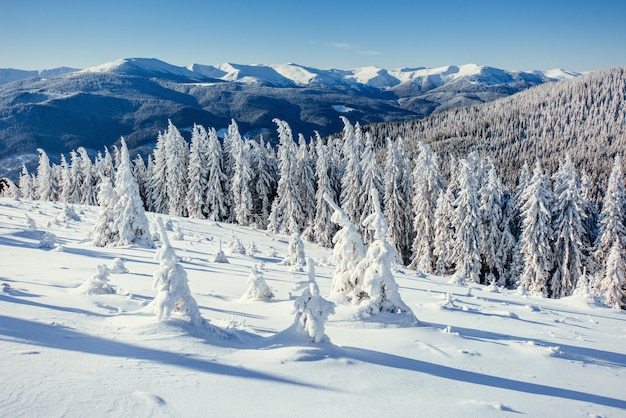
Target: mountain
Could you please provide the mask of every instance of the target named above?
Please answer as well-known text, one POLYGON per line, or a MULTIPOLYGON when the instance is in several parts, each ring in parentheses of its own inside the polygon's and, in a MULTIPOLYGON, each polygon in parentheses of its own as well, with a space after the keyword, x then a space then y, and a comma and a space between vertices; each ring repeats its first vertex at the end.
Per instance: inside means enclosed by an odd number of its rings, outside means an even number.
MULTIPOLYGON (((493 158, 500 175, 511 189, 515 186, 521 166, 526 162, 532 167, 537 158, 549 172, 554 172, 567 152, 578 168, 585 169, 592 181, 594 194, 600 195, 608 178, 615 155, 621 155, 622 161, 626 161, 626 121, 624 107, 626 100, 626 68, 618 67, 590 73, 558 83, 545 84, 496 101, 434 114, 422 119, 406 122, 372 124, 367 128, 375 138, 403 136, 410 152, 416 152, 416 143, 421 140, 442 157, 441 166, 445 171, 449 169, 448 159, 453 155, 465 158, 472 150, 493 158)), ((552 72, 553 77, 570 78, 568 73, 552 72)))
POLYGON ((149 146, 155 142, 158 132, 165 129, 169 117, 183 132, 195 123, 220 129, 226 127, 231 119, 235 119, 243 132, 251 136, 270 131, 265 135, 272 138, 275 127, 272 120, 277 117, 287 121, 295 132, 302 132, 308 139, 317 129, 323 136, 339 131, 342 126, 339 116, 344 114, 352 120, 365 124, 388 121, 405 121, 423 117, 437 111, 488 101, 507 96, 536 85, 578 75, 560 70, 524 72, 509 71, 478 65, 449 66, 438 68, 413 68, 387 70, 376 67, 367 67, 350 70, 322 70, 293 64, 267 65, 222 64, 218 66, 194 65, 178 67, 156 59, 131 58, 123 59, 78 71, 52 69, 49 74, 0 70, 0 80, 14 80, 0 85, 0 172, 13 173, 41 147, 54 156, 80 146, 93 151, 114 143, 123 135, 131 147, 149 146))

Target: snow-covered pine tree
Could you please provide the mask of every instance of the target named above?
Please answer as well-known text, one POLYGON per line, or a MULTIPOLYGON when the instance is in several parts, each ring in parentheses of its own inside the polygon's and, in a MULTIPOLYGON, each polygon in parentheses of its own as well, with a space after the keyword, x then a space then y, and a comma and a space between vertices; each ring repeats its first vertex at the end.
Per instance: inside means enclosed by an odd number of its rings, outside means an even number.
POLYGON ((599 236, 596 243, 596 258, 601 268, 595 277, 593 286, 595 294, 602 297, 611 307, 624 306, 624 264, 626 260, 626 228, 625 224, 626 218, 626 196, 620 158, 616 156, 608 182, 600 215, 599 236), (617 285, 621 286, 622 294, 616 289, 617 285))
POLYGON ((207 218, 212 221, 222 221, 226 219, 228 215, 228 209, 225 198, 224 186, 228 180, 223 171, 223 153, 215 128, 209 128, 208 135, 209 140, 206 160, 208 177, 207 181, 206 204, 207 218))
POLYGON ((153 152, 153 165, 150 174, 149 188, 151 196, 149 207, 150 211, 158 213, 168 213, 168 207, 169 203, 168 196, 167 168, 166 157, 166 144, 167 140, 166 133, 159 132, 157 139, 156 146, 153 152))
POLYGON ((343 149, 345 165, 341 179, 341 191, 340 200, 342 208, 351 221, 356 224, 359 223, 362 210, 360 198, 362 173, 361 170, 361 149, 362 145, 359 141, 359 138, 355 135, 354 128, 346 117, 342 116, 340 117, 344 124, 343 135, 343 149))
MULTIPOLYGON (((507 247, 502 248, 503 240, 502 234, 508 232, 508 227, 503 221, 501 185, 494 166, 490 161, 487 165, 486 180, 479 191, 480 199, 480 212, 482 228, 481 257, 482 266, 480 282, 494 286, 503 282, 508 253, 501 251, 507 247), (502 230, 503 225, 506 229, 502 230)), ((506 239, 504 243, 509 242, 506 239)))
POLYGON ((165 150, 166 174, 168 205, 168 214, 175 216, 187 216, 185 201, 187 193, 188 177, 188 155, 189 153, 187 143, 173 123, 169 119, 168 124, 168 128, 165 135, 165 150))
POLYGON ((411 254, 410 248, 413 240, 412 224, 413 218, 411 206, 412 184, 412 175, 410 171, 402 137, 398 137, 396 141, 388 140, 384 178, 385 193, 384 198, 385 205, 384 214, 385 218, 390 220, 387 231, 387 238, 395 251, 398 263, 405 265, 409 262, 411 254))
POLYGON ((325 323, 330 315, 335 313, 335 304, 325 299, 320 295, 319 288, 315 280, 315 272, 312 258, 307 258, 307 267, 309 280, 297 283, 294 287, 294 291, 302 290, 302 294, 294 301, 294 305, 292 309, 292 314, 296 314, 294 324, 297 333, 304 336, 314 343, 328 342, 329 340, 325 333, 325 323))
POLYGON ((481 253, 483 232, 477 181, 475 173, 481 169, 472 161, 463 159, 459 161, 459 171, 457 176, 459 187, 458 195, 455 204, 455 216, 459 221, 454 244, 455 263, 457 267, 457 271, 453 280, 458 284, 464 284, 468 281, 474 283, 480 283, 481 261, 481 253))
POLYGON ((315 216, 316 209, 315 188, 315 174, 313 168, 313 163, 304 136, 299 133, 299 143, 296 157, 297 185, 299 192, 299 198, 302 204, 302 218, 299 222, 300 227, 303 232, 303 238, 308 241, 313 241, 312 227, 315 216))
POLYGON ((455 239, 455 209, 454 205, 455 199, 453 187, 449 186, 445 191, 441 191, 437 200, 434 216, 434 230, 435 228, 433 255, 435 259, 435 271, 437 275, 442 275, 451 274, 456 267, 454 253, 452 250, 452 244, 455 239))
POLYGON ((312 227, 312 240, 319 245, 326 247, 331 247, 336 228, 331 220, 333 209, 324 196, 330 196, 334 195, 329 175, 330 165, 329 156, 321 138, 316 131, 316 139, 315 143, 317 156, 316 163, 317 188, 315 196, 316 203, 315 208, 315 215, 312 227))
POLYGON ((358 222, 360 232, 363 237, 364 242, 367 244, 373 241, 373 233, 363 226, 363 221, 374 212, 373 202, 371 200, 371 189, 376 188, 380 195, 384 191, 382 171, 377 161, 376 152, 373 139, 369 132, 365 134, 365 145, 361 156, 362 176, 362 182, 359 199, 362 210, 360 218, 358 222))
POLYGON ((22 165, 22 170, 19 178, 18 185, 20 193, 20 198, 29 200, 33 200, 36 194, 34 181, 32 176, 28 171, 25 165, 22 165))
POLYGON ((251 164, 249 147, 245 140, 243 140, 239 134, 237 125, 233 122, 232 126, 231 149, 231 153, 234 165, 233 170, 233 175, 231 179, 232 207, 232 216, 237 223, 244 226, 250 225, 253 220, 253 205, 251 189, 251 185, 253 174, 251 164))
POLYGON ((132 165, 133 175, 138 185, 140 196, 144 204, 144 208, 148 209, 148 170, 141 155, 137 154, 134 160, 132 165))
POLYGON ((553 198, 551 190, 549 178, 544 172, 538 159, 529 184, 524 191, 520 200, 524 204, 521 208, 522 226, 520 257, 523 264, 522 274, 520 280, 527 291, 533 294, 548 296, 550 273, 553 267, 553 254, 551 244, 553 233, 551 225, 551 211, 553 198))
POLYGON ((261 136, 259 142, 254 141, 250 141, 253 171, 252 187, 253 197, 253 214, 255 227, 259 229, 266 229, 271 210, 271 206, 276 187, 275 168, 272 163, 274 163, 270 157, 270 152, 261 136))
POLYGON ((121 137, 121 142, 119 164, 115 179, 115 192, 118 198, 113 209, 114 215, 114 221, 113 228, 118 234, 118 241, 113 245, 126 245, 135 244, 153 248, 154 246, 149 228, 149 224, 141 198, 139 194, 139 188, 132 174, 132 169, 129 155, 125 140, 121 137))
POLYGON ((278 127, 278 133, 280 142, 278 152, 278 159, 279 179, 277 189, 277 196, 273 202, 268 225, 268 231, 272 233, 285 235, 287 234, 300 233, 298 220, 303 218, 302 211, 302 203, 299 196, 295 179, 296 167, 296 152, 291 129, 286 122, 275 118, 274 121, 278 127))
POLYGON ((248 287, 242 298, 245 300, 265 300, 272 299, 274 295, 264 278, 264 269, 263 262, 259 264, 256 264, 251 267, 247 283, 248 287))
POLYGON ((205 321, 202 317, 198 308, 197 303, 193 297, 188 286, 187 274, 183 267, 179 264, 174 250, 171 245, 167 236, 167 232, 161 218, 157 218, 157 223, 162 244, 161 248, 156 252, 156 257, 160 263, 159 267, 153 274, 154 281, 153 286, 158 292, 154 300, 150 303, 149 307, 156 316, 158 321, 166 321, 171 317, 172 313, 176 313, 184 315, 188 317, 192 325, 197 326, 204 325, 205 321))
POLYGON ((372 189, 371 196, 375 210, 363 223, 374 232, 374 240, 368 248, 365 256, 359 263, 356 270, 363 273, 363 282, 358 294, 362 306, 360 310, 365 315, 375 315, 385 311, 396 314, 406 314, 415 319, 414 315, 410 308, 402 301, 391 269, 396 257, 395 250, 387 240, 387 223, 380 207, 377 189, 372 189))
POLYGON ((331 297, 334 299, 344 299, 350 302, 359 303, 359 296, 354 294, 354 290, 360 287, 362 283, 362 278, 357 275, 357 266, 365 256, 366 250, 361 235, 345 213, 332 199, 327 193, 323 197, 327 203, 334 211, 331 218, 332 221, 340 226, 340 229, 333 238, 333 251, 332 262, 335 266, 331 288, 331 297))
POLYGON ((97 205, 97 195, 96 182, 94 176, 93 164, 85 148, 80 146, 77 150, 80 157, 79 169, 81 173, 82 182, 79 187, 82 189, 81 200, 79 203, 87 205, 97 205))
POLYGON ((99 184, 98 202, 99 206, 98 213, 92 234, 93 240, 93 246, 102 247, 113 245, 119 241, 119 232, 115 229, 114 220, 114 210, 118 197, 111 182, 110 178, 101 173, 102 178, 99 184))
POLYGON ((304 244, 299 233, 292 233, 289 241, 288 248, 288 253, 284 260, 281 263, 282 265, 289 266, 291 271, 302 272, 305 266, 306 260, 304 249, 304 244))
POLYGON ((412 244, 412 260, 409 268, 417 269, 424 273, 430 274, 434 271, 435 263, 435 258, 433 254, 435 234, 435 212, 438 198, 440 193, 444 188, 443 178, 439 169, 437 158, 423 142, 418 142, 417 147, 418 151, 413 172, 413 196, 412 207, 414 215, 413 226, 415 238, 412 244))
POLYGON ((576 287, 577 281, 584 271, 583 250, 583 239, 585 232, 583 223, 584 209, 580 187, 575 167, 569 155, 566 155, 565 162, 561 164, 554 176, 554 201, 552 221, 554 236, 553 241, 554 263, 550 285, 550 297, 557 298, 571 295, 576 287))
POLYGON ((109 279, 110 271, 106 265, 103 264, 96 267, 97 273, 91 278, 78 287, 76 291, 83 294, 91 295, 108 294, 112 294, 116 293, 116 289, 109 283, 109 279))
POLYGON ((66 203, 77 204, 81 203, 83 195, 82 185, 83 181, 83 174, 81 168, 81 156, 76 151, 72 150, 69 154, 70 155, 69 174, 70 181, 68 185, 70 189, 66 193, 68 199, 66 203))
POLYGON ((61 154, 59 167, 60 173, 60 177, 58 181, 59 187, 59 202, 70 203, 70 195, 72 187, 71 173, 66 159, 64 154, 61 154))
POLYGON ((188 182, 187 193, 185 201, 187 213, 190 218, 205 219, 206 207, 205 209, 206 200, 208 172, 208 167, 206 159, 208 148, 208 134, 203 126, 194 124, 191 137, 187 178, 188 182))
POLYGON ((55 181, 49 159, 46 153, 43 149, 39 148, 37 151, 39 152, 39 158, 36 181, 36 195, 37 199, 45 201, 52 201, 54 197, 54 183, 55 181))

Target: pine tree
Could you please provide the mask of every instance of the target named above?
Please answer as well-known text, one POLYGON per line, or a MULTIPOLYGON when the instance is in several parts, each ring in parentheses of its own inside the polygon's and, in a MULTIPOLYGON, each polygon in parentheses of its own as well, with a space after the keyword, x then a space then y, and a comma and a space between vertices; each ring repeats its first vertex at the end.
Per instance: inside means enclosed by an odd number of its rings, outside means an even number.
POLYGON ((69 164, 70 176, 69 191, 67 194, 68 198, 67 203, 77 204, 81 203, 83 196, 83 174, 81 168, 81 157, 76 151, 72 150, 70 153, 70 166, 69 164))
POLYGON ((343 146, 345 165, 341 179, 341 193, 340 197, 341 207, 353 223, 359 223, 362 210, 360 198, 362 173, 361 172, 361 153, 360 149, 361 145, 358 141, 358 137, 355 135, 354 128, 350 123, 346 117, 340 116, 344 124, 343 137, 343 146))
POLYGON ((253 171, 252 187, 253 195, 253 212, 255 227, 259 229, 266 229, 268 220, 271 210, 271 206, 276 187, 275 171, 269 150, 261 137, 259 143, 250 140, 253 171))
POLYGON ((81 172, 82 183, 79 185, 82 190, 80 203, 87 205, 96 205, 97 201, 97 191, 95 187, 96 183, 94 177, 93 164, 85 148, 79 147, 77 151, 80 157, 79 171, 81 172))
POLYGON ((480 189, 480 212, 482 228, 481 257, 482 267, 481 278, 481 282, 495 286, 495 284, 502 284, 504 278, 505 268, 509 254, 506 251, 507 244, 512 243, 512 237, 503 237, 503 234, 509 233, 507 222, 504 221, 504 217, 502 209, 502 196, 501 185, 494 166, 489 162, 486 177, 486 181, 480 189))
POLYGON ((23 165, 21 173, 19 178, 18 185, 20 193, 20 197, 23 199, 32 200, 34 199, 36 194, 34 180, 30 173, 28 171, 25 165, 23 165))
POLYGON ((455 217, 459 222, 454 244, 455 248, 454 252, 456 259, 457 270, 455 279, 458 284, 465 284, 466 280, 473 283, 480 283, 481 261, 481 253, 483 233, 477 182, 475 172, 480 170, 475 163, 469 160, 461 160, 459 166, 458 180, 459 190, 455 205, 455 217))
POLYGON ((153 152, 153 163, 149 184, 149 188, 151 192, 151 196, 149 208, 150 211, 158 213, 168 213, 168 204, 169 206, 168 195, 167 168, 166 157, 166 146, 167 138, 166 134, 159 132, 155 148, 153 152))
POLYGON ((334 211, 331 218, 332 222, 340 226, 340 229, 333 238, 333 251, 332 262, 335 266, 331 288, 331 293, 334 299, 344 299, 349 302, 358 303, 359 299, 358 295, 354 295, 354 290, 358 288, 362 285, 362 278, 357 275, 357 266, 365 256, 366 250, 359 232, 349 218, 341 208, 337 206, 329 195, 325 194, 323 197, 327 203, 334 211))
POLYGON ((415 319, 411 310, 402 300, 399 293, 397 284, 393 276, 391 269, 396 257, 395 250, 386 239, 388 235, 387 222, 381 210, 377 191, 373 188, 371 197, 374 204, 375 212, 363 222, 374 232, 374 240, 368 248, 366 255, 358 264, 357 271, 363 272, 363 280, 359 295, 361 302, 361 312, 366 315, 375 315, 385 311, 396 314, 403 313, 415 319))
POLYGON ((365 146, 361 156, 362 176, 362 182, 359 199, 362 210, 361 216, 358 223, 360 232, 366 244, 373 241, 373 233, 362 225, 363 221, 374 212, 373 202, 371 200, 371 190, 375 188, 380 194, 384 191, 382 176, 382 172, 376 158, 376 153, 374 147, 374 142, 370 133, 366 133, 365 138, 365 146))
POLYGON ((231 139, 231 151, 234 165, 233 174, 231 181, 231 190, 233 199, 232 210, 235 222, 245 226, 252 224, 252 215, 253 207, 252 196, 250 186, 253 174, 247 145, 238 133, 237 125, 235 123, 233 130, 233 135, 231 139))
POLYGON ((119 231, 117 231, 114 224, 115 218, 114 208, 118 201, 118 197, 111 182, 110 178, 101 173, 102 178, 99 184, 98 202, 99 206, 98 215, 93 230, 93 246, 102 247, 113 245, 119 241, 119 231))
POLYGON ((551 218, 552 196, 549 179, 544 173, 539 161, 537 161, 529 184, 521 196, 521 201, 524 202, 521 208, 522 224, 522 229, 520 253, 523 269, 520 280, 525 289, 532 293, 548 296, 549 277, 553 266, 553 256, 551 244, 551 238, 553 234, 551 224, 551 218))
POLYGON ((324 324, 330 315, 335 313, 335 307, 334 303, 325 299, 320 295, 319 288, 315 280, 315 272, 312 259, 308 258, 307 261, 308 274, 309 280, 297 283, 294 287, 294 291, 302 290, 302 294, 295 300, 292 312, 295 316, 294 325, 297 333, 304 336, 314 343, 326 342, 330 341, 325 334, 325 328, 324 324))
POLYGON ((153 311, 159 322, 168 320, 174 312, 188 317, 192 325, 197 326, 205 325, 205 321, 201 315, 197 303, 193 297, 188 286, 187 274, 183 267, 179 264, 174 250, 171 245, 167 236, 167 232, 161 219, 157 217, 157 223, 162 244, 156 255, 160 263, 159 267, 153 274, 154 279, 153 286, 158 292, 155 298, 149 306, 153 311))
POLYGON ((39 200, 46 201, 52 201, 54 197, 54 184, 53 173, 51 168, 49 159, 46 153, 43 149, 39 148, 37 151, 39 152, 39 161, 37 170, 36 185, 36 196, 39 200))
POLYGON ((206 211, 205 207, 207 190, 208 167, 206 159, 208 147, 208 136, 206 130, 200 125, 194 124, 191 138, 189 158, 187 178, 188 182, 187 194, 185 202, 189 218, 204 219, 206 211))
POLYGON ((136 244, 152 248, 154 247, 149 229, 149 225, 139 193, 139 189, 135 180, 132 174, 131 162, 125 140, 122 137, 121 142, 119 165, 115 179, 115 192, 118 198, 113 209, 114 215, 113 229, 118 233, 118 240, 114 245, 125 245, 136 244))
POLYGON ((277 119, 273 120, 278 126, 278 131, 280 143, 278 153, 278 158, 279 178, 277 190, 277 195, 272 205, 268 227, 269 232, 277 234, 291 234, 300 232, 299 227, 298 220, 303 218, 302 211, 302 203, 299 198, 298 189, 295 182, 296 165, 295 148, 291 129, 287 123, 277 119))
POLYGON ((444 188, 444 182, 438 166, 437 158, 423 142, 418 142, 418 152, 413 173, 413 196, 412 207, 414 215, 413 226, 415 237, 412 246, 412 261, 409 268, 417 269, 424 273, 431 274, 434 270, 435 259, 433 254, 435 234, 435 212, 438 198, 440 193, 444 188))
POLYGON ((299 222, 300 227, 303 232, 303 238, 309 241, 313 239, 312 235, 313 231, 313 223, 316 210, 315 205, 316 201, 315 196, 315 188, 314 184, 316 180, 313 168, 313 164, 303 135, 299 133, 299 144, 296 159, 297 181, 297 186, 299 190, 299 199, 302 205, 302 218, 299 222))
POLYGON ((434 216, 434 227, 435 229, 433 255, 435 258, 435 271, 437 275, 441 275, 450 274, 455 268, 455 260, 452 245, 456 232, 454 226, 454 214, 455 210, 454 205, 455 198, 453 189, 449 186, 445 191, 441 191, 437 200, 434 216))
POLYGON ((247 283, 248 287, 242 298, 245 300, 265 300, 272 299, 274 295, 264 278, 264 274, 263 263, 253 265, 250 271, 247 283))
POLYGON ((59 200, 60 202, 69 203, 72 186, 71 173, 65 156, 61 153, 59 171, 60 169, 60 176, 59 187, 60 191, 59 200))
POLYGON ((140 196, 144 204, 144 208, 147 209, 148 207, 148 184, 149 174, 148 169, 145 164, 143 158, 138 154, 133 161, 132 167, 133 171, 133 175, 138 185, 140 196))
POLYGON ((388 141, 384 182, 385 194, 384 199, 385 205, 384 216, 391 221, 387 230, 389 243, 393 246, 397 257, 397 261, 401 264, 408 264, 411 255, 410 249, 412 241, 412 225, 413 219, 411 206, 412 182, 403 140, 400 136, 396 142, 388 141))
POLYGON ((298 272, 303 271, 306 261, 304 249, 304 244, 299 233, 292 233, 289 241, 288 248, 288 253, 284 260, 280 263, 286 266, 290 266, 290 270, 298 272))
POLYGON ((571 295, 576 287, 577 281, 583 273, 584 266, 583 259, 583 239, 585 232, 582 217, 584 212, 578 178, 571 158, 567 154, 565 162, 559 168, 555 176, 553 216, 554 246, 554 265, 551 280, 550 295, 553 299, 571 295))
POLYGON ((226 204, 224 187, 227 182, 227 178, 223 171, 223 155, 221 146, 218 139, 217 134, 214 128, 210 128, 208 132, 209 139, 206 163, 208 175, 206 197, 206 204, 207 218, 212 221, 222 221, 226 219, 228 215, 228 209, 226 204))
POLYGON ((175 216, 187 216, 185 201, 187 193, 188 155, 189 153, 187 143, 178 130, 170 120, 165 136, 165 147, 166 179, 167 184, 166 189, 168 201, 168 214, 175 216))
POLYGON ((624 264, 626 260, 626 228, 625 224, 626 218, 626 196, 620 158, 616 156, 605 193, 604 202, 600 215, 600 224, 599 237, 596 244, 596 258, 600 265, 600 270, 594 280, 594 291, 605 300, 608 305, 617 308, 624 305, 624 264), (621 286, 621 292, 617 289, 621 286))
POLYGON ((317 157, 316 166, 317 188, 315 196, 316 205, 315 206, 315 215, 312 227, 312 240, 318 244, 325 247, 331 247, 336 228, 331 220, 333 209, 330 204, 325 198, 327 195, 330 199, 334 194, 329 176, 330 166, 327 151, 318 133, 316 131, 316 149, 317 157))

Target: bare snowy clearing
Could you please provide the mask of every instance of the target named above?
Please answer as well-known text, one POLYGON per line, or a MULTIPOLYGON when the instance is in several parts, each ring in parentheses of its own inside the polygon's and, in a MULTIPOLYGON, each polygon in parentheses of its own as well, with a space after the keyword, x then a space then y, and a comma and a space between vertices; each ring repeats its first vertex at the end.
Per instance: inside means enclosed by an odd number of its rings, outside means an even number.
MULTIPOLYGON (((95 207, 73 206, 80 220, 66 218, 64 205, 2 198, 0 202, 0 367, 2 372, 0 416, 157 416, 460 416, 471 417, 500 416, 507 413, 561 417, 584 416, 622 416, 626 411, 623 384, 626 373, 626 315, 622 312, 590 304, 576 296, 556 300, 525 297, 505 290, 495 293, 480 285, 454 286, 444 277, 416 275, 414 271, 400 268, 394 273, 402 298, 420 320, 418 327, 398 315, 383 313, 366 320, 358 319, 357 306, 339 305, 325 326, 330 343, 312 344, 294 331, 291 311, 298 292, 291 290, 296 282, 307 280, 307 272, 294 272, 279 263, 286 257, 289 238, 227 224, 163 216, 164 222, 172 218, 175 229, 167 234, 187 274, 189 286, 203 316, 212 325, 199 329, 175 314, 166 322, 159 322, 146 307, 156 296, 152 276, 159 266, 154 250, 135 246, 112 248, 93 247, 89 238, 98 211, 95 207), (97 265, 113 268, 115 258, 121 258, 129 273, 110 273, 107 280, 116 293, 88 295, 75 290, 97 274, 97 265), (263 276, 275 296, 268 301, 243 300, 252 266, 264 262, 263 276), (256 244, 255 255, 231 253, 226 264, 212 262, 214 253, 232 241, 235 236, 245 247, 256 244), (47 248, 39 245, 46 235, 55 237, 47 248)), ((329 295, 332 278, 331 251, 305 242, 305 253, 316 261, 316 279, 322 296, 329 295)))

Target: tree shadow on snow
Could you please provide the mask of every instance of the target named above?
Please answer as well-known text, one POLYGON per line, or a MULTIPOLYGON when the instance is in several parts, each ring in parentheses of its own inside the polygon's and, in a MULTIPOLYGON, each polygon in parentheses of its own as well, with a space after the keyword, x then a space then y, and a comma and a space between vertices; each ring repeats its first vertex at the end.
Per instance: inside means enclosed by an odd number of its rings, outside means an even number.
POLYGON ((114 357, 139 359, 171 366, 181 367, 203 373, 208 373, 248 379, 262 380, 317 389, 325 389, 318 386, 281 377, 258 371, 222 364, 210 359, 195 358, 189 355, 136 346, 122 342, 98 337, 81 333, 71 328, 51 325, 0 315, 0 339, 19 342, 36 346, 114 357))
POLYGON ((359 348, 349 347, 337 347, 332 357, 348 359, 381 366, 427 374, 436 377, 462 382, 536 395, 540 395, 585 402, 617 408, 626 409, 626 400, 612 398, 604 396, 567 389, 526 382, 469 371, 386 353, 359 348))

